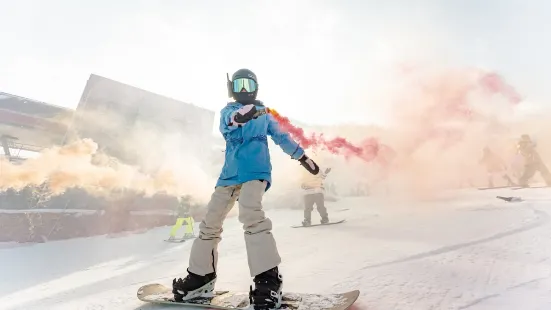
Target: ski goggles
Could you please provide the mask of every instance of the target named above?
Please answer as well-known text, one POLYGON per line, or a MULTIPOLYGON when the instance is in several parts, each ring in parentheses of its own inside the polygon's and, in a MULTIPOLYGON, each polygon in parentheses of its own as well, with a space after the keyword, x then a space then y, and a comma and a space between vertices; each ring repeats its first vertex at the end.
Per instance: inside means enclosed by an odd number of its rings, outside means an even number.
POLYGON ((239 79, 235 79, 232 83, 233 87, 233 92, 236 93, 243 92, 247 92, 251 93, 256 91, 257 89, 257 84, 254 80, 247 78, 237 78, 239 79))

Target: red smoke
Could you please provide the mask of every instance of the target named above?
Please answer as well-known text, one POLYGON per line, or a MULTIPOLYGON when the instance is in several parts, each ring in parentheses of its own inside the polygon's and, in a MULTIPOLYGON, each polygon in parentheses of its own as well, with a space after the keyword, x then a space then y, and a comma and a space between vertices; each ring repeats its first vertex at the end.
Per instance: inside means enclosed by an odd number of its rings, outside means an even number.
MULTIPOLYGON (((398 145, 403 155, 407 156, 415 152, 426 143, 431 142, 435 143, 441 151, 459 144, 465 139, 465 129, 474 122, 491 122, 491 118, 471 104, 471 94, 478 94, 489 100, 491 96, 501 96, 508 104, 515 105, 522 99, 518 93, 497 74, 479 71, 467 70, 448 71, 436 75, 420 77, 416 75, 417 70, 423 69, 412 66, 407 66, 402 73, 413 78, 413 92, 406 92, 405 97, 400 100, 401 106, 397 111, 400 122, 399 127, 407 129, 403 136, 406 140, 398 145)), ((278 122, 282 130, 289 133, 303 148, 322 148, 334 154, 342 155, 348 158, 353 156, 368 162, 376 162, 387 168, 397 155, 396 150, 379 142, 376 138, 369 138, 357 145, 350 142, 345 137, 338 137, 328 140, 321 134, 314 133, 307 135, 302 128, 294 126, 287 117, 282 116, 275 109, 266 109, 278 122)))
POLYGON ((502 77, 494 73, 487 73, 483 74, 479 80, 479 85, 492 94, 500 94, 504 96, 507 100, 513 104, 518 104, 522 99, 513 87, 505 82, 502 77))
MULTIPOLYGON (((323 134, 317 134, 313 133, 309 136, 306 136, 303 129, 293 125, 287 117, 281 116, 278 112, 273 109, 267 109, 267 112, 273 116, 279 124, 281 130, 289 133, 304 149, 313 148, 323 148, 334 154, 340 154, 346 157, 355 156, 367 162, 375 160, 383 147, 388 154, 389 147, 381 144, 374 138, 370 138, 363 141, 362 145, 358 146, 353 144, 342 137, 338 137, 328 140, 326 140, 323 134)), ((388 159, 382 159, 378 162, 384 164, 388 162, 388 159)))
POLYGON ((408 68, 407 72, 402 72, 404 76, 411 77, 413 84, 413 89, 405 92, 405 96, 399 99, 397 110, 399 117, 399 122, 403 124, 409 124, 410 138, 409 145, 405 147, 406 154, 411 154, 429 141, 438 143, 443 150, 463 141, 466 127, 475 122, 492 123, 492 115, 479 109, 472 105, 471 95, 477 95, 490 102, 492 96, 501 96, 509 106, 518 104, 522 99, 515 89, 504 81, 502 77, 495 73, 469 70, 450 70, 435 75, 425 76, 421 73, 415 76, 417 70, 422 71, 422 68, 408 68), (453 123, 462 124, 454 127, 453 123))

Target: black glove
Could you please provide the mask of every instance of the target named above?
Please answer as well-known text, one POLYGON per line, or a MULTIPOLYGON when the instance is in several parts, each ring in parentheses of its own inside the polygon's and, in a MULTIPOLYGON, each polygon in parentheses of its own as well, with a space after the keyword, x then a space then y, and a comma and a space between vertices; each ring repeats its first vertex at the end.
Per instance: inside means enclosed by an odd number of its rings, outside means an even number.
POLYGON ((320 170, 318 165, 311 159, 304 154, 299 160, 300 164, 309 172, 314 175, 316 175, 318 174, 320 170))
POLYGON ((232 120, 232 123, 241 126, 253 119, 253 118, 257 112, 256 106, 252 104, 250 104, 242 107, 234 113, 232 120))

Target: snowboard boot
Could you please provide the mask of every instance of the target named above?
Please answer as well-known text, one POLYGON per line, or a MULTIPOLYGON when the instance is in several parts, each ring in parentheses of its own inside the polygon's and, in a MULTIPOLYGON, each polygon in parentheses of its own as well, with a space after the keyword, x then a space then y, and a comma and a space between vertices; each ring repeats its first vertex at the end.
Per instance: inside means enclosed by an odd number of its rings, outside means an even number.
POLYGON ((202 276, 192 273, 188 271, 188 275, 183 279, 179 278, 173 280, 173 288, 172 292, 174 295, 174 300, 180 302, 196 298, 200 298, 213 297, 213 293, 216 280, 216 274, 215 272, 202 276))
POLYGON ((302 221, 302 225, 305 226, 309 226, 311 225, 311 221, 307 219, 306 219, 302 221))
POLYGON ((191 233, 188 233, 184 234, 184 235, 182 239, 186 239, 187 241, 187 239, 191 239, 195 236, 191 233))
POLYGON ((325 218, 322 218, 320 222, 322 223, 320 224, 325 224, 329 223, 329 221, 328 217, 323 217, 325 218))
POLYGON ((254 310, 266 310, 279 309, 282 301, 282 275, 278 272, 278 267, 275 267, 254 277, 254 290, 251 284, 249 296, 250 303, 253 307, 254 310))

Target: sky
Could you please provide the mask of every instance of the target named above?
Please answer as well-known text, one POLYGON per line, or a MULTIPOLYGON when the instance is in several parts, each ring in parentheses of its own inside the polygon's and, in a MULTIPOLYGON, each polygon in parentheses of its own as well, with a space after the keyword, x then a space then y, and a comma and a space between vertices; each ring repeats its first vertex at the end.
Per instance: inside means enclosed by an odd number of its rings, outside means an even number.
POLYGON ((0 0, 0 90, 6 92, 70 108, 76 108, 88 77, 92 73, 216 111, 220 110, 228 100, 225 85, 226 73, 247 67, 257 74, 260 86, 259 97, 268 106, 291 118, 314 124, 365 123, 385 123, 387 98, 392 91, 393 73, 401 64, 419 63, 455 67, 475 67, 499 72, 536 108, 546 106, 551 84, 551 37, 546 32, 551 26, 551 2, 543 0, 415 0, 358 1, 348 0, 281 0, 277 1, 249 0, 204 0, 198 1, 158 0, 0 0))

